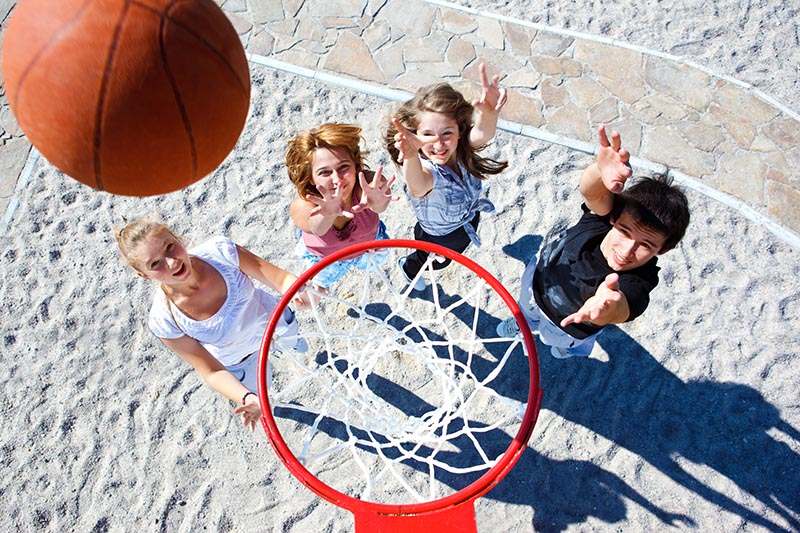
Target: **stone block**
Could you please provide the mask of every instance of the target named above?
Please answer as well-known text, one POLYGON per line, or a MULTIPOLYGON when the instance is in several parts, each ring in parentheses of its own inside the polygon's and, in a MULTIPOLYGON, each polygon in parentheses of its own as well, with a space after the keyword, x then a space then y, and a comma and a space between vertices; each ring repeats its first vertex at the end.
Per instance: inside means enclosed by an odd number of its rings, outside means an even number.
POLYGON ((717 177, 720 189, 751 204, 760 205, 764 202, 763 194, 764 186, 764 181, 768 168, 757 154, 740 151, 739 152, 723 154, 720 159, 717 177))
POLYGON ((522 68, 524 64, 509 54, 494 49, 479 47, 475 48, 477 60, 473 61, 463 72, 463 76, 467 79, 479 82, 480 80, 479 66, 481 62, 485 63, 487 67, 487 74, 490 80, 494 75, 498 75, 502 78, 508 73, 516 71, 522 68))
MULTIPOLYGON (((423 37, 430 33, 436 10, 433 6, 422 0, 389 0, 386 6, 378 13, 376 20, 386 20, 390 27, 393 41, 405 37, 423 37)), ((325 2, 329 0, 319 0, 325 2)))
POLYGON ((657 126, 645 129, 641 153, 643 157, 676 168, 694 177, 700 177, 713 174, 716 167, 715 157, 709 153, 695 148, 685 141, 681 135, 668 126, 657 126))
POLYGON ((373 23, 367 27, 362 35, 362 37, 370 50, 374 52, 390 41, 391 37, 391 32, 388 23, 384 20, 380 20, 373 23))
POLYGON ((262 24, 279 21, 284 19, 283 5, 281 0, 248 0, 250 16, 255 24, 262 24))
POLYGON ((8 198, 13 194, 18 178, 26 162, 31 146, 29 142, 23 137, 19 137, 6 140, 0 151, 0 197, 8 198))
POLYGON ((459 37, 454 37, 449 42, 445 56, 446 61, 454 67, 461 71, 472 61, 476 58, 476 53, 473 44, 459 37))
POLYGON ((293 37, 279 34, 274 36, 275 39, 273 43, 273 54, 276 54, 284 52, 293 48, 300 42, 300 39, 293 37))
POLYGON ((596 105, 610 96, 609 92, 600 84, 591 78, 585 76, 566 80, 566 87, 570 94, 572 99, 579 107, 590 108, 596 105))
POLYGON ((746 118, 740 114, 735 114, 726 109, 723 109, 719 104, 712 102, 709 106, 709 111, 708 118, 716 124, 721 124, 741 148, 749 149, 755 139, 756 129, 754 125, 746 118))
POLYGON ((401 40, 404 45, 403 55, 406 62, 442 62, 445 58, 445 54, 449 44, 447 34, 435 31, 428 36, 419 38, 412 37, 401 40))
POLYGON ((545 75, 558 75, 566 77, 577 77, 581 75, 582 69, 581 63, 568 58, 556 58, 545 56, 535 56, 530 58, 530 60, 536 70, 545 75))
MULTIPOLYGON (((590 124, 598 126, 609 123, 615 120, 619 117, 619 101, 615 98, 610 96, 596 104, 589 109, 590 124)), ((580 105, 581 109, 586 106, 580 105)))
POLYGON ((518 56, 526 57, 530 55, 531 44, 536 34, 535 30, 513 23, 503 23, 503 27, 505 35, 505 40, 507 45, 506 50, 518 56))
POLYGON ((283 5, 286 15, 287 16, 292 18, 297 17, 301 9, 305 4, 305 0, 283 0, 283 5))
POLYGON ((574 59, 583 63, 589 70, 595 74, 599 82, 611 92, 625 102, 629 104, 633 104, 647 93, 642 70, 643 61, 642 56, 639 52, 609 45, 581 40, 575 43, 574 59))
POLYGON ((527 96, 515 90, 509 90, 507 103, 503 108, 500 115, 503 119, 537 127, 541 126, 544 122, 544 118, 542 114, 542 104, 539 100, 527 96))
POLYGON ((779 110, 759 98, 745 89, 736 85, 720 80, 716 85, 713 95, 713 100, 718 103, 721 107, 730 113, 736 115, 742 115, 746 117, 747 121, 755 125, 759 125, 765 123, 778 116, 779 110))
POLYGON ((441 82, 441 77, 438 73, 427 70, 407 69, 403 74, 394 79, 389 82, 390 88, 401 89, 414 93, 419 89, 426 86, 441 82))
MULTIPOLYGON (((298 21, 296 28, 292 31, 287 24, 286 28, 289 32, 288 35, 292 35, 300 39, 317 41, 322 42, 325 37, 325 29, 320 24, 318 20, 307 17, 303 17, 298 19, 288 19, 289 21, 298 21)), ((286 33, 285 29, 284 31, 280 33, 286 33)))
POLYGON ((503 87, 510 88, 520 88, 535 89, 539 84, 541 79, 541 75, 529 66, 526 66, 513 72, 501 80, 501 84, 503 87))
POLYGON ((306 0, 306 5, 304 9, 307 15, 319 18, 330 17, 343 17, 357 19, 361 16, 367 6, 367 0, 306 0))
POLYGON ((552 107, 559 107, 565 104, 568 100, 568 95, 566 89, 559 79, 550 78, 543 80, 539 87, 542 101, 546 110, 552 107))
POLYGON ((574 39, 549 32, 542 31, 537 33, 532 41, 530 51, 530 55, 537 55, 557 57, 564 53, 574 41, 574 39))
POLYGON ((299 25, 299 19, 294 18, 272 23, 268 23, 266 26, 269 31, 274 34, 286 37, 296 37, 295 33, 299 25))
POLYGON ((441 24, 443 29, 448 32, 459 35, 474 32, 479 27, 475 17, 450 9, 443 9, 441 12, 441 24))
POLYGON ((359 19, 347 17, 323 17, 316 23, 321 24, 322 28, 329 29, 348 29, 357 28, 359 25, 359 19))
POLYGON ((700 123, 685 122, 674 126, 677 130, 688 143, 698 149, 708 152, 713 152, 725 137, 721 127, 702 122, 700 123))
POLYGON ((790 118, 781 116, 773 120, 762 127, 762 131, 767 137, 778 145, 784 148, 791 148, 800 145, 800 123, 790 118))
POLYGON ((777 145, 763 134, 757 131, 755 138, 751 144, 750 149, 754 151, 765 152, 770 152, 778 149, 777 145))
POLYGON ((800 208, 800 190, 791 187, 785 184, 770 180, 766 181, 766 200, 768 212, 781 223, 787 226, 794 231, 800 233, 800 208))
POLYGON ((642 79, 632 74, 628 80, 603 77, 598 77, 598 81, 612 94, 627 104, 632 105, 647 94, 647 89, 642 79))
POLYGON ((546 113, 544 127, 549 131, 584 141, 590 142, 592 137, 588 123, 588 114, 585 109, 581 109, 570 103, 554 110, 552 113, 546 113))
POLYGON ((504 48, 505 38, 502 26, 498 20, 482 17, 477 17, 478 25, 477 34, 485 44, 485 46, 498 50, 503 50, 504 48))
POLYGON ((381 83, 386 81, 383 73, 374 60, 367 45, 362 38, 347 31, 343 31, 339 36, 338 40, 323 61, 323 68, 330 71, 346 74, 361 79, 381 83))
POLYGON ((233 26, 238 35, 244 35, 248 33, 253 27, 253 23, 242 15, 235 13, 228 12, 226 14, 233 26))
POLYGON ((683 107, 680 103, 668 95, 660 94, 652 94, 642 98, 631 106, 631 114, 645 124, 656 125, 672 123, 679 121, 687 116, 687 109, 683 107))
POLYGON ((405 64, 403 58, 403 49, 402 40, 400 42, 385 46, 374 53, 375 62, 378 64, 384 75, 386 80, 392 80, 405 72, 405 64))
POLYGON ((271 55, 275 39, 271 34, 266 31, 262 31, 251 38, 248 44, 247 48, 250 53, 266 56, 271 55))
POLYGON ((273 57, 278 60, 302 67, 314 70, 318 68, 321 56, 317 54, 308 52, 298 48, 291 48, 281 52, 273 53, 273 57))
POLYGON ((227 0, 224 5, 224 10, 228 12, 239 13, 247 11, 247 5, 246 0, 227 0))
POLYGON ((665 93, 699 111, 704 111, 710 102, 712 94, 711 82, 712 78, 707 74, 695 68, 679 64, 656 56, 648 56, 645 60, 645 80, 656 93, 665 93))

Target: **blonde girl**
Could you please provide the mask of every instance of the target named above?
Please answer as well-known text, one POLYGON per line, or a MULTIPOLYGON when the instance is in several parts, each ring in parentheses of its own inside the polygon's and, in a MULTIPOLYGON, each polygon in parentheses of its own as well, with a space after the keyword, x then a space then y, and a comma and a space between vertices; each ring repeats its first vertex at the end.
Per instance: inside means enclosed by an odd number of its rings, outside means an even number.
MULTIPOLYGON (((254 280, 280 293, 284 292, 296 278, 226 238, 216 237, 188 250, 181 239, 165 225, 154 221, 141 219, 130 223, 115 234, 120 253, 138 275, 157 284, 149 314, 148 327, 164 345, 193 367, 205 383, 222 396, 238 404, 234 410, 252 430, 261 415, 257 394, 257 365, 260 342, 269 317, 277 302, 276 298, 265 290, 254 285, 254 280)), ((307 347, 304 339, 298 336, 298 329, 293 312, 287 308, 278 327, 277 349, 305 351, 307 347)), ((305 306, 305 298, 299 297, 294 303, 305 306)))

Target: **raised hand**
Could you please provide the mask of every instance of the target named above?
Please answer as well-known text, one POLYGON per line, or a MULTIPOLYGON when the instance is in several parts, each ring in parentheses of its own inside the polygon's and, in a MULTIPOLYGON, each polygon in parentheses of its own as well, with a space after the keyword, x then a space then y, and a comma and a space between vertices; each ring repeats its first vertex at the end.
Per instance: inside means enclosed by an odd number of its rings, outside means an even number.
POLYGON ((317 189, 322 197, 318 197, 313 195, 306 195, 305 199, 317 206, 310 211, 311 216, 319 215, 326 216, 342 216, 352 219, 354 214, 343 209, 342 204, 341 188, 333 187, 331 189, 318 184, 317 189))
POLYGON ((597 164, 601 174, 601 180, 608 191, 617 194, 623 191, 626 180, 632 175, 632 171, 628 163, 630 156, 629 152, 621 147, 621 138, 619 133, 615 131, 612 132, 610 143, 604 126, 600 126, 598 130, 598 134, 600 146, 597 156, 597 164))
POLYGON ((408 129, 396 118, 392 118, 392 123, 397 132, 395 135, 395 147, 399 152, 401 157, 401 161, 417 156, 419 151, 426 143, 424 139, 408 129))
POLYGON ((243 423, 247 427, 252 431, 255 427, 262 414, 258 398, 250 393, 245 399, 244 405, 239 406, 234 409, 234 414, 240 415, 243 423))
POLYGON ((507 100, 507 93, 505 88, 499 88, 499 75, 493 76, 490 84, 485 63, 480 63, 479 70, 482 87, 481 99, 477 99, 472 102, 473 107, 481 112, 488 112, 497 113, 504 106, 507 100))
POLYGON ((370 208, 374 211, 378 212, 383 210, 392 200, 397 200, 400 198, 392 196, 391 187, 395 180, 395 175, 388 179, 384 178, 382 174, 382 166, 378 166, 373 176, 371 183, 367 182, 364 172, 359 172, 359 182, 362 193, 361 194, 360 202, 352 207, 351 212, 357 213, 365 209, 370 208))
POLYGON ((594 296, 590 297, 578 311, 568 316, 561 321, 560 326, 565 327, 571 324, 584 323, 597 323, 597 321, 604 321, 609 310, 617 303, 621 301, 624 296, 619 288, 619 277, 617 273, 613 273, 608 275, 598 288, 594 296))

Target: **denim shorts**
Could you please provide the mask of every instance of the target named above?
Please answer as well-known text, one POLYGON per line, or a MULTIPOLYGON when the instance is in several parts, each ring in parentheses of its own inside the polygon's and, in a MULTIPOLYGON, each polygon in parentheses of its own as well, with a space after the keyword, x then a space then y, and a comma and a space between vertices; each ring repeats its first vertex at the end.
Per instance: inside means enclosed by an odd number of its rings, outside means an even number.
MULTIPOLYGON (((365 253, 353 258, 337 261, 327 267, 317 274, 313 279, 313 283, 322 287, 327 288, 345 276, 351 269, 368 270, 372 268, 376 268, 385 262, 389 254, 388 250, 385 249, 380 251, 369 253, 365 253)), ((320 261, 323 257, 310 253, 300 240, 301 252, 301 257, 306 263, 306 268, 309 268, 320 261)), ((388 235, 384 223, 381 220, 374 240, 388 240, 388 235)))

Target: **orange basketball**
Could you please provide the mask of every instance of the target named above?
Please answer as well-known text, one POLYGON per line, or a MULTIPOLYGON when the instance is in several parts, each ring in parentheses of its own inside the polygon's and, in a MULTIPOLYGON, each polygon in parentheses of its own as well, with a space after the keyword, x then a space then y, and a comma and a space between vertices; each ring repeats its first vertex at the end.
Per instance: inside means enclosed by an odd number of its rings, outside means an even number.
POLYGON ((191 184, 214 170, 232 150, 244 125, 249 106, 250 82, 247 60, 237 34, 228 19, 212 0, 19 0, 7 29, 3 49, 3 70, 8 101, 20 125, 32 144, 57 168, 91 187, 123 195, 146 196, 174 191, 191 184))

